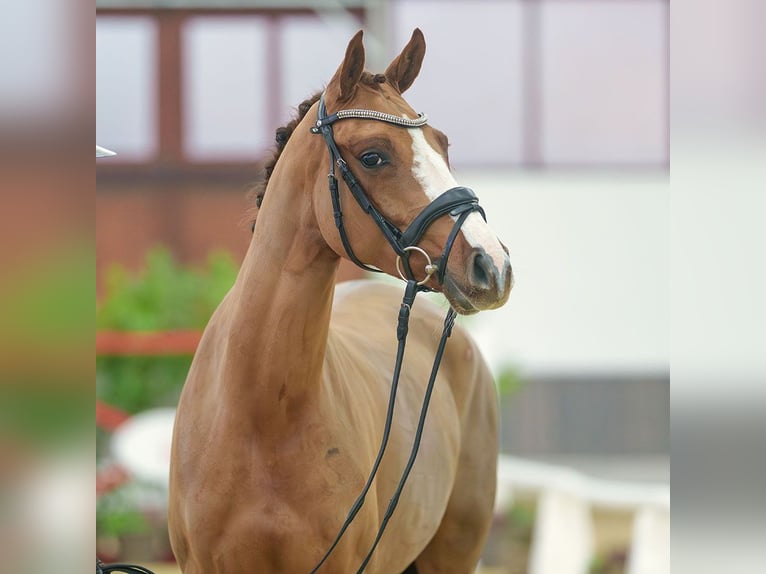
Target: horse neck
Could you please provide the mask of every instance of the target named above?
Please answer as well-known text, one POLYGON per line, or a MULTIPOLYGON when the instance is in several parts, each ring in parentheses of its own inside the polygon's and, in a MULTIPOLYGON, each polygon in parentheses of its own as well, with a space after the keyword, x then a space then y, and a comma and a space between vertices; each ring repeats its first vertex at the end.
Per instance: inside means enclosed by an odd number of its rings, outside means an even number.
POLYGON ((238 401, 250 396, 254 403, 244 408, 278 416, 292 410, 308 399, 318 390, 326 346, 335 280, 339 258, 326 244, 319 230, 312 208, 311 189, 314 183, 301 180, 312 169, 305 169, 310 154, 306 144, 286 148, 272 174, 249 248, 227 303, 230 310, 229 360, 226 371, 227 384, 239 385, 235 395, 238 401), (298 164, 300 170, 290 169, 298 164))

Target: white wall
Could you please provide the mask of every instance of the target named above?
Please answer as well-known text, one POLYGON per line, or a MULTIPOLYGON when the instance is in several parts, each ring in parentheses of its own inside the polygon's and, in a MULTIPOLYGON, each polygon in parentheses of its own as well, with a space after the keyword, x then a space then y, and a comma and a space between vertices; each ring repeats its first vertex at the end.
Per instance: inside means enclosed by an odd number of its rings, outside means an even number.
POLYGON ((668 370, 668 181, 666 173, 552 172, 529 172, 462 170, 457 175, 458 181, 475 189, 487 213, 490 224, 510 250, 516 282, 507 305, 499 310, 482 313, 466 321, 495 370, 510 364, 527 374, 596 373, 662 373, 668 370))
POLYGON ((506 167, 531 161, 549 166, 661 166, 667 163, 668 103, 668 4, 666 0, 623 0, 609 3, 602 0, 477 1, 397 0, 391 5, 392 54, 402 48, 416 25, 425 33, 427 50, 420 76, 406 96, 417 110, 428 113, 433 124, 447 133, 451 142, 450 153, 453 165, 506 167))
MULTIPOLYGON (((386 63, 402 49, 416 26, 424 31, 428 48, 420 76, 406 98, 450 136, 452 165, 468 167, 529 165, 562 166, 664 166, 668 160, 667 0, 587 0, 495 1, 394 0, 381 9, 386 25, 375 22, 365 37, 373 71, 384 71, 372 61, 382 44, 388 51, 386 63)), ((315 14, 200 15, 187 19, 182 28, 182 95, 184 151, 190 161, 247 161, 261 159, 273 140, 273 129, 287 120, 293 108, 330 79, 359 23, 343 11, 320 11, 315 14)), ((156 21, 149 17, 98 16, 97 22, 97 140, 120 153, 116 160, 151 160, 157 151, 156 21)))
POLYGON ((96 141, 110 149, 118 151, 121 159, 146 160, 152 157, 158 149, 156 86, 157 63, 154 56, 157 40, 157 25, 152 19, 142 16, 130 17, 98 17, 96 30, 96 141))

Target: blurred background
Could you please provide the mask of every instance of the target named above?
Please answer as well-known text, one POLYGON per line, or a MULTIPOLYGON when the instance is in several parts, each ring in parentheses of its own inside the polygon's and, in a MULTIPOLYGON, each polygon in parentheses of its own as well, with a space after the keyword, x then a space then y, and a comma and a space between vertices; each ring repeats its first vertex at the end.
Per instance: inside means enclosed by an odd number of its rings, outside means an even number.
MULTIPOLYGON (((98 489, 98 553, 106 559, 170 560, 163 529, 163 483, 151 466, 162 468, 161 453, 128 469, 131 443, 146 451, 146 442, 125 430, 142 417, 161 428, 160 408, 174 408, 200 330, 231 283, 250 239, 246 196, 272 146, 274 129, 287 122, 298 103, 324 85, 340 63, 349 38, 364 27, 368 69, 381 72, 418 26, 425 34, 428 49, 421 73, 406 99, 450 137, 450 160, 458 181, 476 190, 494 229, 509 248, 517 282, 507 306, 466 320, 498 379, 502 412, 501 451, 505 454, 498 515, 483 563, 502 572, 667 572, 668 562, 643 567, 629 553, 638 538, 660 538, 648 549, 666 549, 666 489, 669 478, 669 250, 669 4, 667 0, 413 0, 184 2, 96 0, 96 142, 119 153, 97 162, 96 223, 98 489), (561 537, 551 524, 584 532, 556 551, 570 566, 546 564, 544 550, 561 537)), ((358 269, 345 264, 340 279, 362 277, 358 269)))

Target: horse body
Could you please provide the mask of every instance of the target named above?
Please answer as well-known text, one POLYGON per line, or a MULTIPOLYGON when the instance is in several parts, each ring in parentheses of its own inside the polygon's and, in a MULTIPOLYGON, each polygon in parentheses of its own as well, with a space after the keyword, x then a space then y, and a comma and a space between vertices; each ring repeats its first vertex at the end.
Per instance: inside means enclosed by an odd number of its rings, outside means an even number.
MULTIPOLYGON (((336 295, 335 277, 341 252, 326 195, 326 155, 321 138, 309 135, 310 111, 274 167, 250 246, 234 285, 211 319, 198 348, 178 406, 171 457, 169 523, 172 546, 185 574, 254 572, 309 573, 327 549, 364 484, 380 444, 396 351, 396 321, 402 290, 389 285, 367 282, 339 286, 336 295)), ((420 574, 473 572, 492 517, 497 446, 496 396, 492 378, 474 343, 457 325, 448 343, 434 391, 418 458, 394 516, 365 572, 393 574, 415 564, 420 574)), ((370 547, 408 456, 442 325, 443 311, 420 299, 414 305, 389 445, 364 506, 320 571, 344 573, 356 571, 370 547)), ((444 290, 454 305, 465 312, 504 304, 510 289, 510 268, 497 270, 488 263, 500 244, 478 248, 463 238, 455 242, 444 290)), ((344 62, 327 90, 332 103, 353 101, 371 109, 385 105, 411 113, 392 86, 405 90, 417 74, 424 47, 419 31, 386 73, 391 83, 377 87, 361 86, 360 34, 350 43, 344 62)), ((348 232, 360 256, 392 274, 395 260, 357 206, 346 204, 348 232)), ((374 145, 385 145, 388 155, 407 167, 413 163, 413 146, 402 142, 400 128, 376 126, 337 132, 339 141, 348 134, 363 140, 347 144, 355 155, 374 145)), ((400 195, 401 205, 385 194, 385 179, 376 172, 363 182, 382 191, 374 199, 387 214, 406 222, 422 195, 400 195)), ((442 245, 452 226, 437 220, 424 237, 421 246, 442 245)), ((417 180, 402 170, 394 188, 412 188, 417 180)))
MULTIPOLYGON (((321 382, 309 405, 287 405, 288 397, 277 389, 262 398, 263 410, 284 410, 284 425, 275 424, 275 416, 259 422, 261 411, 241 419, 239 397, 213 385, 197 371, 197 360, 186 386, 176 425, 176 454, 188 463, 174 468, 174 489, 185 493, 171 509, 173 523, 184 525, 172 540, 183 572, 309 572, 327 547, 365 481, 380 441, 395 352, 395 320, 402 291, 388 284, 341 285, 333 308, 321 382)), ((419 565, 419 572, 467 572, 478 559, 476 540, 483 539, 494 496, 496 446, 496 400, 493 382, 473 342, 458 326, 450 339, 433 396, 419 456, 399 505, 407 512, 396 512, 367 572, 401 572, 430 545, 439 550, 432 560, 450 556, 450 565, 419 565), (444 521, 444 541, 434 537, 444 521), (444 517, 449 504, 453 513, 444 517)), ((328 572, 355 572, 373 539, 384 510, 406 463, 444 313, 427 301, 418 301, 414 308, 391 439, 376 480, 365 505, 325 567, 328 572)))

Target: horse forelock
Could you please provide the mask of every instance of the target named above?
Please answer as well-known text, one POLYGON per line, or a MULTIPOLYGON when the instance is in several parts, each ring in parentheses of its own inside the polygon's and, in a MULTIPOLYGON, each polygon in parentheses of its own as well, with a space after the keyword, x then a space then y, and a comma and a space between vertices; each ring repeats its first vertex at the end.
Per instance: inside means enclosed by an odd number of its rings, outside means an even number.
MULTIPOLYGON (((301 122, 311 108, 320 98, 325 89, 321 89, 296 106, 296 113, 287 124, 276 129, 275 134, 275 145, 260 174, 258 180, 247 194, 253 205, 247 209, 247 221, 251 224, 255 223, 261 205, 272 173, 281 156, 284 149, 295 129, 301 122)), ((359 83, 380 90, 380 85, 389 81, 384 74, 372 74, 364 71, 359 83)))

